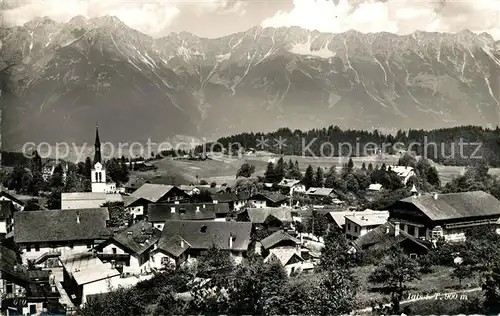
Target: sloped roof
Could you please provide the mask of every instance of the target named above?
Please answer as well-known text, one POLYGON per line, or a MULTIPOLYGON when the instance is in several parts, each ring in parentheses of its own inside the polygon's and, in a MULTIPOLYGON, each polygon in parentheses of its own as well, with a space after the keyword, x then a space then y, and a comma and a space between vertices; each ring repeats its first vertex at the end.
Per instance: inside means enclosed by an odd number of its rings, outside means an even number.
POLYGON ((211 203, 189 203, 175 204, 160 203, 156 204, 148 204, 148 221, 153 222, 163 222, 167 220, 199 220, 212 219, 216 218, 216 214, 227 214, 229 211, 229 205, 226 203, 215 204, 211 203), (172 208, 175 208, 175 213, 172 213, 172 208))
POLYGON ((272 216, 283 222, 292 222, 293 220, 291 212, 291 209, 287 208, 282 208, 278 207, 276 208, 249 208, 246 210, 248 214, 250 221, 255 224, 262 224, 266 221, 269 216, 272 216))
POLYGON ((130 189, 137 189, 143 185, 147 183, 149 183, 151 182, 143 178, 138 178, 140 179, 129 180, 124 186, 125 188, 130 189))
POLYGON ((364 216, 379 216, 383 217, 387 215, 388 217, 389 213, 388 211, 377 211, 369 209, 365 209, 367 210, 357 212, 353 211, 339 211, 329 212, 329 214, 336 224, 340 227, 344 226, 345 222, 346 216, 353 217, 353 215, 357 217, 358 217, 359 215, 360 219, 364 216))
POLYGON ((419 209, 428 217, 433 221, 475 217, 500 215, 500 201, 491 195, 483 191, 472 191, 446 194, 439 194, 435 200, 434 195, 425 195, 409 197, 402 200, 400 202, 412 204, 419 209))
POLYGON ((278 192, 265 192, 263 193, 257 193, 251 196, 250 199, 264 199, 271 202, 275 203, 284 201, 288 199, 286 196, 278 192))
POLYGON ((82 285, 120 275, 119 271, 111 267, 111 263, 103 263, 100 259, 89 252, 82 253, 74 254, 64 257, 60 257, 60 261, 66 271, 72 275, 78 285, 82 285))
POLYGON ((175 257, 178 257, 188 249, 192 246, 184 239, 178 235, 176 235, 169 238, 165 238, 161 239, 160 240, 158 244, 158 249, 165 251, 169 253, 175 257))
POLYGON ((302 180, 290 179, 283 179, 279 182, 278 186, 284 187, 288 187, 289 188, 294 186, 295 185, 300 183, 301 181, 302 180))
POLYGON ((158 241, 161 235, 161 233, 158 229, 154 228, 151 224, 145 221, 140 221, 135 224, 121 232, 112 238, 114 240, 132 252, 138 255, 141 255, 158 241))
POLYGON ((370 184, 368 188, 368 190, 374 191, 378 191, 382 189, 382 184, 376 183, 374 184, 370 184))
POLYGON ((102 207, 103 204, 107 202, 122 202, 123 198, 121 194, 111 194, 96 192, 74 192, 70 193, 61 193, 61 203, 64 210, 67 206, 71 206, 71 208, 97 208, 102 207))
POLYGON ((300 240, 291 236, 287 233, 281 230, 278 231, 261 240, 260 242, 264 248, 264 249, 268 249, 276 245, 282 241, 287 240, 293 241, 294 243, 299 244, 300 240))
POLYGON ((400 243, 405 240, 409 240, 422 247, 426 249, 430 249, 430 244, 427 242, 414 237, 401 230, 400 231, 399 235, 395 236, 395 228, 393 224, 388 222, 366 233, 365 235, 361 236, 354 241, 353 240, 353 244, 357 249, 362 250, 369 248, 373 250, 388 249, 394 245, 400 243))
POLYGON ((229 240, 230 236, 234 237, 232 250, 237 250, 244 251, 248 249, 252 224, 248 222, 227 222, 205 221, 167 221, 164 226, 160 240, 162 244, 174 236, 179 236, 189 243, 190 247, 194 249, 208 249, 214 246, 220 249, 229 250, 229 240))
POLYGON ((4 190, 0 191, 0 197, 5 197, 5 198, 14 202, 21 205, 25 205, 25 202, 21 199, 19 195, 15 194, 12 194, 4 190))
POLYGON ((275 258, 284 266, 290 261, 292 257, 297 256, 303 262, 303 258, 298 254, 296 249, 291 247, 280 247, 278 248, 270 249, 269 251, 269 255, 265 260, 267 263, 273 257, 275 258))
POLYGON ((142 198, 151 202, 155 203, 171 190, 174 186, 169 185, 157 184, 145 183, 130 195, 131 196, 137 198, 142 198))
POLYGON ((29 277, 25 268, 18 262, 16 252, 10 249, 0 245, 0 271, 13 276, 20 279, 25 282, 30 282, 29 277))
POLYGON ((93 209, 48 210, 24 212, 16 212, 14 216, 14 241, 17 243, 27 243, 50 242, 65 241, 86 240, 101 239, 109 234, 109 230, 106 226, 106 221, 109 220, 109 213, 107 208, 95 208, 93 209), (79 216, 79 223, 76 221, 79 216))
POLYGON ((219 193, 212 195, 212 200, 217 201, 220 203, 225 203, 237 201, 243 201, 248 200, 249 196, 250 195, 246 192, 240 192, 236 193, 219 193))
POLYGON ((362 227, 380 225, 386 223, 389 217, 389 212, 387 211, 388 212, 377 214, 362 214, 365 212, 358 212, 351 215, 346 215, 345 218, 362 227))
POLYGON ((306 192, 306 194, 310 195, 319 196, 328 196, 335 192, 334 189, 330 188, 324 188, 314 187, 310 187, 306 192))

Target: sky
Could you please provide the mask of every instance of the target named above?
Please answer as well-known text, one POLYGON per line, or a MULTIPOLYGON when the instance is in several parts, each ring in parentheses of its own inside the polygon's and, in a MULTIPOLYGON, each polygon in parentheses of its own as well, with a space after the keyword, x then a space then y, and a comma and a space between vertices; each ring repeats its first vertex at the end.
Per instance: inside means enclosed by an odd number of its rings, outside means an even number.
POLYGON ((89 18, 104 15, 114 15, 130 27, 155 37, 165 36, 171 32, 187 31, 200 36, 212 38, 247 30, 255 26, 269 27, 290 26, 298 26, 308 29, 336 33, 353 29, 364 33, 385 31, 400 34, 407 34, 417 31, 458 32, 464 29, 468 29, 474 32, 489 32, 495 39, 500 40, 500 0, 436 0, 432 1, 424 0, 266 0, 86 0, 0 0, 1 23, 5 26, 20 25, 36 17, 47 16, 59 22, 65 22, 78 14, 89 18))

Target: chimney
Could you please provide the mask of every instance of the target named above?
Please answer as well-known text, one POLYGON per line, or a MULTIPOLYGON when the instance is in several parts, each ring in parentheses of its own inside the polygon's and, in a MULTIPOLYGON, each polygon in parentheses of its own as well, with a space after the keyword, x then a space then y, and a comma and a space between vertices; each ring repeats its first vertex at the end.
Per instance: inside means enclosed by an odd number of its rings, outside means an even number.
POLYGON ((204 203, 203 206, 204 210, 206 207, 206 205, 204 203))
POLYGON ((434 199, 437 200, 438 199, 438 195, 436 192, 434 195, 434 199))
POLYGON ((400 224, 399 222, 395 222, 394 224, 395 228, 395 236, 398 236, 400 232, 400 224))
POLYGON ((184 248, 184 240, 182 239, 180 239, 180 247, 183 248, 184 248))
POLYGON ((76 214, 76 221, 79 225, 80 221, 80 214, 78 211, 76 214))
POLYGON ((390 229, 387 225, 386 230, 386 234, 389 234, 390 233, 390 229))
POLYGON ((231 234, 230 233, 229 240, 229 248, 232 249, 233 247, 233 242, 235 237, 231 234))
POLYGON ((200 207, 198 206, 196 206, 196 212, 200 212, 200 207))
POLYGON ((171 207, 171 213, 175 213, 175 207, 171 207))
POLYGON ((133 232, 129 231, 128 233, 127 231, 127 236, 128 238, 132 238, 133 234, 133 232))

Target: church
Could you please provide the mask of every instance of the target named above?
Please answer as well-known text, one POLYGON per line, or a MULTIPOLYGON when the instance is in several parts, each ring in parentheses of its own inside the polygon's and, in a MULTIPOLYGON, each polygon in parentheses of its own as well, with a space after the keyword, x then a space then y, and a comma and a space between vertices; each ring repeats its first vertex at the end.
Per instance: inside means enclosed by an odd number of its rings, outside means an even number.
POLYGON ((116 187, 116 183, 107 181, 106 172, 106 167, 102 164, 101 145, 99 135, 98 125, 96 127, 95 144, 94 143, 95 148, 94 159, 93 164, 95 165, 91 171, 91 188, 93 193, 118 193, 119 190, 116 187))

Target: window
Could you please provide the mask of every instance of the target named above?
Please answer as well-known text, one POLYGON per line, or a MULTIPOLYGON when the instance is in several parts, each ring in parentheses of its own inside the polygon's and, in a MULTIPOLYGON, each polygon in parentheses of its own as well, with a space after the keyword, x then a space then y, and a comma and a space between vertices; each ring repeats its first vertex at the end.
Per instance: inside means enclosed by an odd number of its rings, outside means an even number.
POLYGON ((29 311, 30 315, 36 314, 37 310, 36 308, 36 304, 30 304, 29 307, 29 311))
POLYGON ((92 244, 87 244, 87 249, 91 249, 92 248, 92 244))
POLYGON ((35 251, 38 252, 40 251, 40 248, 38 244, 36 245, 35 246, 35 251))
POLYGON ((412 236, 414 236, 415 232, 415 227, 410 225, 407 225, 408 229, 408 234, 412 236))
POLYGON ((12 283, 8 283, 6 286, 6 290, 7 294, 12 294, 13 292, 13 285, 12 283))
POLYGON ((349 231, 351 230, 351 226, 349 222, 347 227, 349 231))
POLYGON ((112 250, 113 254, 117 254, 117 248, 112 248, 112 250))
POLYGON ((358 231, 358 227, 356 226, 354 226, 354 232, 357 233, 358 231))
POLYGON ((417 254, 415 253, 411 253, 410 256, 411 259, 417 259, 417 254))
POLYGON ((31 246, 29 245, 26 246, 26 251, 29 252, 31 251, 31 246))
POLYGON ((169 264, 169 258, 167 257, 162 257, 161 259, 161 263, 162 265, 166 265, 169 264))
POLYGON ((130 259, 128 260, 126 260, 125 264, 128 268, 130 265, 130 259))

